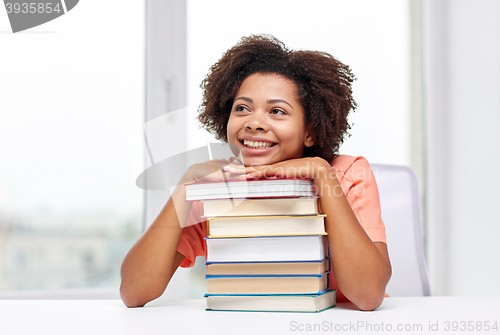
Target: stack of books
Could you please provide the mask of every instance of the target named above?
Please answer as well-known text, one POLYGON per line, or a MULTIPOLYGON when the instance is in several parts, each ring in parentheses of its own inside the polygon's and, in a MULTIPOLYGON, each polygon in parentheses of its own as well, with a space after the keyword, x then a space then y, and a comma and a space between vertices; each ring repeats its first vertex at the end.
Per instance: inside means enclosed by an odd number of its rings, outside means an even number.
POLYGON ((208 231, 207 244, 207 310, 254 311, 317 312, 336 306, 336 291, 328 291, 329 262, 326 233, 324 229, 324 215, 319 214, 317 196, 311 181, 302 179, 267 179, 220 183, 191 184, 186 186, 186 197, 188 201, 202 201, 208 231))

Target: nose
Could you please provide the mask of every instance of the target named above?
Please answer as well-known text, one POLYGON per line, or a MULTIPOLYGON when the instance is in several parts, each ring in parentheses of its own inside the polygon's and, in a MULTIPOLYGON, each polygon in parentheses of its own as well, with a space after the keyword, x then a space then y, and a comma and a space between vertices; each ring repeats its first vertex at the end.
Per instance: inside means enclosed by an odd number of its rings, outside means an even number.
POLYGON ((264 113, 254 112, 249 118, 246 123, 244 127, 248 130, 255 131, 267 131, 269 130, 269 126, 265 118, 265 117, 264 113))

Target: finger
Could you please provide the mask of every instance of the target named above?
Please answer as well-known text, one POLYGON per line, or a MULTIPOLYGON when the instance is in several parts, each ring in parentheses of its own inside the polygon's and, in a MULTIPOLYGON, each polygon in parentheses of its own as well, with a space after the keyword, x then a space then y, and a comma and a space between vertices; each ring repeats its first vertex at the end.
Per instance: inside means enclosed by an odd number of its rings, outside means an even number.
POLYGON ((260 179, 259 174, 260 176, 259 172, 255 171, 251 171, 249 172, 245 175, 246 180, 247 179, 260 179))
POLYGON ((269 169, 263 166, 257 166, 259 167, 255 167, 249 168, 247 169, 246 174, 247 179, 262 179, 267 177, 266 171, 269 169))
POLYGON ((224 172, 225 171, 234 174, 244 174, 246 173, 245 169, 246 169, 245 167, 241 165, 230 164, 223 167, 224 172))
POLYGON ((228 172, 232 173, 233 174, 244 174, 246 173, 246 169, 245 166, 241 165, 238 165, 230 164, 228 168, 228 172))

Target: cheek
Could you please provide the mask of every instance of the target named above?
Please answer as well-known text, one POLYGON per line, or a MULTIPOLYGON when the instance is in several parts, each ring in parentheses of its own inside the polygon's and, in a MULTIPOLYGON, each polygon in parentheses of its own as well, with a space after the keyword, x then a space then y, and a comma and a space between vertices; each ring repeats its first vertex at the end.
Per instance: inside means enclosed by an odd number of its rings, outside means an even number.
POLYGON ((287 149, 292 152, 297 152, 298 153, 303 151, 304 147, 304 142, 305 132, 301 129, 298 127, 294 128, 289 128, 291 129, 289 130, 294 129, 294 131, 290 131, 285 135, 283 135, 283 141, 287 143, 287 149))
POLYGON ((227 124, 226 135, 227 133, 228 142, 230 142, 232 141, 235 134, 236 133, 235 128, 234 122, 232 122, 231 117, 230 117, 227 124))
POLYGON ((230 143, 232 143, 236 144, 237 142, 236 138, 241 129, 244 128, 245 122, 245 121, 238 117, 232 117, 230 116, 227 123, 227 127, 226 132, 229 144, 230 143))
POLYGON ((280 135, 282 139, 292 143, 302 142, 304 135, 305 137, 305 132, 302 126, 300 125, 296 125, 292 124, 285 127, 280 128, 279 131, 280 135))

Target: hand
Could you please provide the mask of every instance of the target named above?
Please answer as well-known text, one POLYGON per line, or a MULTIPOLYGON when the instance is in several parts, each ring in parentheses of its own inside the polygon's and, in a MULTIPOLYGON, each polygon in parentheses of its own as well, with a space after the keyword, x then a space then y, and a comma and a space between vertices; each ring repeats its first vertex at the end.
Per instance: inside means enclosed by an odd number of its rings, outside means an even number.
POLYGON ((246 180, 246 177, 236 174, 231 174, 223 171, 223 167, 231 164, 237 166, 239 162, 234 157, 229 159, 214 160, 192 165, 188 170, 182 180, 182 184, 186 183, 217 182, 221 182, 239 180, 246 180))
POLYGON ((269 165, 246 167, 240 164, 235 164, 233 163, 223 166, 223 171, 227 172, 232 176, 243 176, 247 179, 280 178, 301 178, 312 179, 313 181, 323 175, 323 173, 327 173, 331 171, 330 164, 323 159, 318 157, 306 157, 308 158, 293 159, 284 161, 269 165))

